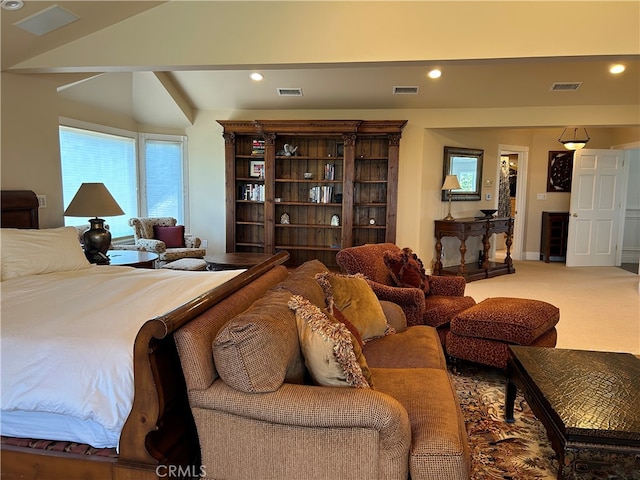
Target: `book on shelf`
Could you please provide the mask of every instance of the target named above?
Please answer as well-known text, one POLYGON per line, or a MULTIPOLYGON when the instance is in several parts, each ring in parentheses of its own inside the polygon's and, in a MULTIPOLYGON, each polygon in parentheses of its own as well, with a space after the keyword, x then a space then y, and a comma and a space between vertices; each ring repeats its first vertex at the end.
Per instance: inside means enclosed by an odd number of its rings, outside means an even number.
POLYGON ((254 201, 258 201, 262 202, 265 201, 265 190, 263 184, 243 184, 240 189, 240 200, 254 201))
POLYGON ((325 180, 334 180, 335 178, 335 164, 329 164, 329 163, 325 165, 325 171, 324 176, 325 180))
POLYGON ((252 139, 252 148, 251 155, 254 156, 263 156, 265 152, 265 141, 263 140, 254 139, 253 141, 252 139))

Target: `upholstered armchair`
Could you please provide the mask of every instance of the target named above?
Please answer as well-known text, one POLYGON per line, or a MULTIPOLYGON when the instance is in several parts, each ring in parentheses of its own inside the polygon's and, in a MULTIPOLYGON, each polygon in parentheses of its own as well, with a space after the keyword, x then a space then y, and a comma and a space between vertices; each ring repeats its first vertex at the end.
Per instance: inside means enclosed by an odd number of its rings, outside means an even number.
POLYGON ((370 285, 379 299, 394 302, 402 308, 407 318, 408 325, 426 324, 437 328, 438 333, 443 344, 449 328, 449 323, 456 314, 476 304, 474 298, 464 295, 466 284, 464 277, 450 276, 425 276, 423 265, 419 258, 408 249, 401 249, 393 243, 380 243, 346 248, 337 253, 336 258, 338 264, 345 273, 350 274, 360 273, 366 276, 370 285))
POLYGON ((114 245, 113 249, 138 250, 152 252, 159 255, 156 267, 161 267, 167 263, 184 258, 203 258, 206 254, 206 249, 200 248, 201 242, 200 238, 185 235, 183 226, 178 226, 175 217, 134 217, 129 220, 129 225, 134 228, 134 245, 114 245))

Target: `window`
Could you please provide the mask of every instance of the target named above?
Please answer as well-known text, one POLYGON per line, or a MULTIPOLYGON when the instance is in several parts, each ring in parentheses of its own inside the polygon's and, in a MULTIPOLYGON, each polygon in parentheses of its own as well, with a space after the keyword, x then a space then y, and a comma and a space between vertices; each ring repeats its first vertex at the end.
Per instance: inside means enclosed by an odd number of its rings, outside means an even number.
POLYGON ((176 218, 179 225, 184 223, 184 187, 183 151, 185 147, 183 140, 174 140, 173 137, 154 135, 141 135, 141 170, 145 174, 140 176, 145 179, 142 198, 146 216, 155 217, 168 216, 176 218))
MULTIPOLYGON (((59 129, 62 170, 64 208, 66 209, 82 182, 103 182, 125 213, 121 216, 105 218, 114 239, 132 235, 132 228, 128 225, 129 218, 140 216, 174 216, 180 224, 185 224, 187 204, 186 200, 186 138, 179 136, 142 134, 75 122, 65 121, 75 126, 60 125, 59 129)), ((87 223, 87 219, 65 216, 65 225, 77 225, 87 223)))

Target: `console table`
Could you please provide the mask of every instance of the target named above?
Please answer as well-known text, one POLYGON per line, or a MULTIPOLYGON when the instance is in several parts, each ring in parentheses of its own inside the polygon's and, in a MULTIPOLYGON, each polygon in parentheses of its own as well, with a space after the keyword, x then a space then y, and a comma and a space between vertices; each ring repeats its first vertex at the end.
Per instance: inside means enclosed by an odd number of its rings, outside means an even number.
POLYGON ((452 221, 442 220, 435 220, 436 254, 436 262, 434 266, 434 275, 453 275, 462 276, 468 281, 472 281, 507 274, 515 273, 510 254, 510 247, 512 243, 513 229, 513 218, 499 218, 492 217, 488 218, 475 218, 457 219, 452 221), (444 237, 457 237, 460 241, 460 264, 444 268, 441 260, 442 252, 442 244, 440 240, 444 237), (473 236, 483 236, 483 261, 481 265, 475 262, 469 264, 465 263, 465 255, 467 250, 466 239, 473 236), (506 233, 506 256, 503 263, 489 261, 489 252, 491 247, 490 240, 494 233, 506 233))

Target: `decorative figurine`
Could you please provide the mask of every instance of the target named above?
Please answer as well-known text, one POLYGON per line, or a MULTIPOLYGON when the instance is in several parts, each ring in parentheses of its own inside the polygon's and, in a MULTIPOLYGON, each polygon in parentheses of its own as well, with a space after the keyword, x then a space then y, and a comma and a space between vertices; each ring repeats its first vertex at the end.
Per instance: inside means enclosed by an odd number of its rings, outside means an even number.
POLYGON ((283 213, 281 216, 280 220, 280 224, 290 224, 290 218, 288 214, 289 213, 283 213))
POLYGON ((297 156, 297 152, 298 146, 292 146, 288 144, 283 145, 283 150, 278 152, 277 155, 282 156, 297 156))
POLYGON ((331 226, 340 226, 340 218, 337 214, 333 214, 331 218, 330 223, 331 226))

